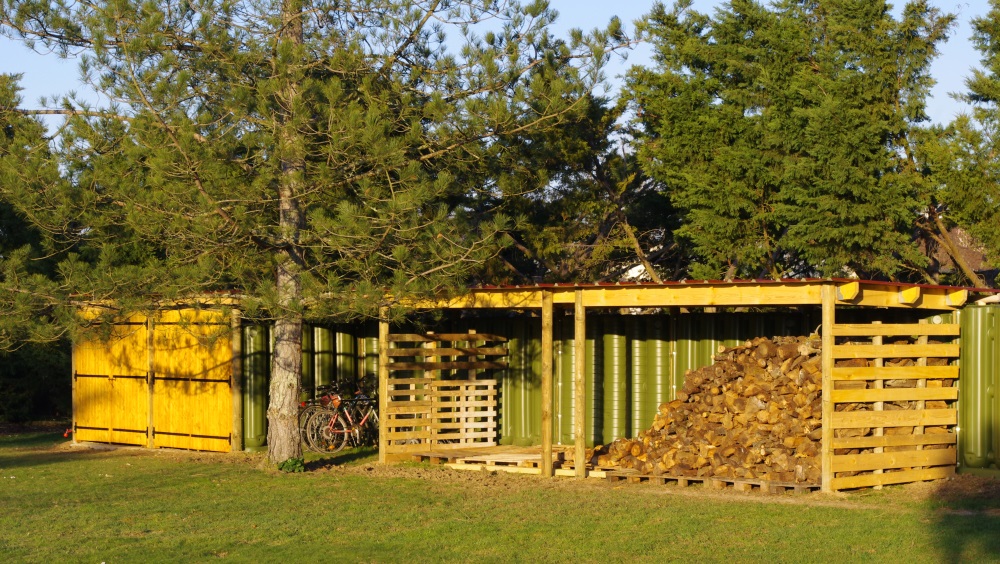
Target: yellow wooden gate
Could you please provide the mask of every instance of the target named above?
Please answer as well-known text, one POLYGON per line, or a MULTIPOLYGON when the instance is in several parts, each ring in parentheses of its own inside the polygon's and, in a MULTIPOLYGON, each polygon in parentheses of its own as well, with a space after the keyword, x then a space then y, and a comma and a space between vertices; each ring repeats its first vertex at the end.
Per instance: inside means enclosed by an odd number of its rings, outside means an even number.
POLYGON ((115 324, 107 336, 96 335, 77 344, 74 350, 74 427, 76 440, 120 444, 145 445, 147 441, 148 421, 148 367, 146 322, 144 317, 135 316, 126 321, 115 324))
POLYGON ((832 393, 830 400, 835 408, 831 420, 823 423, 833 428, 833 444, 823 445, 831 459, 833 475, 831 489, 836 490, 948 478, 955 473, 958 384, 959 324, 886 324, 834 324, 833 333, 838 342, 833 346, 832 393))
POLYGON ((234 447, 233 332, 225 314, 219 310, 173 309, 159 312, 150 325, 145 317, 138 315, 114 324, 109 336, 96 332, 74 346, 74 419, 75 441, 228 452, 234 447), (148 333, 151 324, 152 339, 148 333))

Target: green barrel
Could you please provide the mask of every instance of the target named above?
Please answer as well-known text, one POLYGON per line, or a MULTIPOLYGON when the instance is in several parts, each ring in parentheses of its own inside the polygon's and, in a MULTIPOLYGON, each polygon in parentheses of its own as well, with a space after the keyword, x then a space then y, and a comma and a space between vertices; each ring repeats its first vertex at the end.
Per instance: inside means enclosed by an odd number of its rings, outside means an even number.
POLYGON ((329 327, 314 327, 313 332, 313 357, 312 370, 314 375, 313 380, 316 387, 328 385, 333 383, 335 374, 335 331, 329 327))
POLYGON ((671 401, 674 397, 674 391, 671 385, 671 376, 669 368, 669 342, 668 323, 663 315, 645 317, 646 337, 644 356, 644 360, 648 376, 648 386, 651 392, 645 398, 645 402, 641 407, 646 429, 652 424, 660 403, 671 401))
POLYGON ((610 442, 627 435, 629 391, 628 380, 628 356, 627 337, 622 316, 609 316, 602 319, 603 367, 602 392, 603 406, 603 425, 601 431, 602 441, 610 442))
POLYGON ((627 405, 626 414, 628 425, 626 432, 627 437, 636 437, 641 430, 650 426, 652 420, 650 415, 647 422, 647 416, 644 412, 654 392, 653 375, 649 373, 646 361, 647 334, 645 330, 645 319, 637 316, 630 316, 625 319, 629 353, 628 364, 626 372, 627 385, 629 389, 629 401, 627 405))
POLYGON ((535 327, 538 323, 536 318, 517 317, 510 320, 508 347, 508 368, 503 372, 501 386, 501 410, 500 417, 501 443, 522 446, 541 443, 540 423, 541 403, 540 374, 540 327, 535 327))
POLYGON ((338 326, 333 334, 334 344, 334 363, 332 380, 338 384, 344 391, 353 387, 358 373, 358 362, 357 339, 349 326, 338 326))
MULTIPOLYGON (((362 373, 359 375, 360 379, 357 384, 357 388, 372 396, 378 392, 378 358, 379 354, 378 331, 378 326, 377 322, 370 322, 363 325, 364 332, 359 347, 363 353, 362 366, 362 373)), ((354 390, 342 390, 347 393, 352 393, 354 390)))
POLYGON ((555 328, 554 387, 553 430, 554 444, 570 445, 574 444, 574 389, 575 355, 574 339, 575 325, 573 316, 558 316, 555 320, 555 328))
POLYGON ((264 450, 266 442, 266 413, 268 397, 268 381, 270 362, 270 340, 268 328, 261 326, 243 326, 243 372, 242 403, 243 436, 245 449, 251 451, 264 450))
POLYGON ((959 403, 959 465, 964 468, 982 468, 997 467, 1000 450, 1000 389, 1000 326, 1000 306, 992 305, 979 306, 974 305, 963 308, 960 315, 961 333, 960 381, 961 397, 959 403))
POLYGON ((306 401, 315 397, 315 384, 316 386, 314 367, 314 335, 313 326, 307 324, 303 324, 302 329, 301 342, 302 356, 300 394, 300 401, 306 401))

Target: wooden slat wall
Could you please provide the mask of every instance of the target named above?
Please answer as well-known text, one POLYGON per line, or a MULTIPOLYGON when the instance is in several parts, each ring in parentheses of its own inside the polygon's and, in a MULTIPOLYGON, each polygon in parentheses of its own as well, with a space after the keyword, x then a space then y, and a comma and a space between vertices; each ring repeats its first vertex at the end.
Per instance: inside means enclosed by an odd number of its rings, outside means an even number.
POLYGON ((887 485, 948 477, 955 472, 958 384, 958 346, 959 326, 954 324, 874 324, 833 325, 835 366, 832 370, 834 411, 829 422, 833 429, 832 444, 823 447, 833 449, 831 490, 836 490, 887 485))
POLYGON ((494 370, 506 367, 506 363, 496 358, 507 355, 503 337, 472 332, 465 334, 428 334, 390 335, 388 394, 383 425, 385 434, 387 455, 398 456, 408 452, 495 445, 497 440, 498 397, 496 379, 486 377, 494 370))

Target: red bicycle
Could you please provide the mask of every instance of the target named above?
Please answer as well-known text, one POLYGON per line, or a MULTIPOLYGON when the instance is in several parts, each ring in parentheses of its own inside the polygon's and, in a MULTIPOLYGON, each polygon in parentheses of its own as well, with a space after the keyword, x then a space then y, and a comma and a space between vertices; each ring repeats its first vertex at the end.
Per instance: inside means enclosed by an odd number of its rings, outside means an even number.
POLYGON ((307 420, 305 433, 310 449, 316 452, 333 453, 344 449, 349 442, 353 447, 378 444, 378 426, 377 402, 361 393, 352 399, 343 399, 337 394, 329 406, 315 411, 307 420))

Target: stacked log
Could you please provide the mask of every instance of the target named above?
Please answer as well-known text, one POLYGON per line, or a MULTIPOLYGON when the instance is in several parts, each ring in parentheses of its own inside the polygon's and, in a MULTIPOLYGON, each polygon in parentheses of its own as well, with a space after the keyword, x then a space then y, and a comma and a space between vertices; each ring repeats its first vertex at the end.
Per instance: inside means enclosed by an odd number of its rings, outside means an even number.
POLYGON ((736 347, 720 347, 712 365, 688 372, 675 400, 661 404, 651 427, 634 439, 620 439, 605 448, 596 460, 597 466, 633 469, 643 474, 766 480, 801 483, 819 483, 821 476, 820 458, 822 383, 819 337, 758 338, 736 347))

